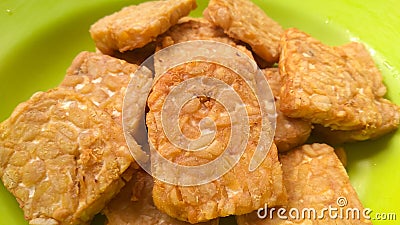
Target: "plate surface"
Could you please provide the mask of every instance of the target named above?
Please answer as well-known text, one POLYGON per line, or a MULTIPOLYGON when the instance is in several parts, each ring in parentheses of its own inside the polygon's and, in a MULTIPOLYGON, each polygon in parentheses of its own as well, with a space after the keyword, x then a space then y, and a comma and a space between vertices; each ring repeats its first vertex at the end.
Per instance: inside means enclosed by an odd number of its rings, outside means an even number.
MULTIPOLYGON (((28 99, 34 92, 51 88, 57 86, 75 55, 84 50, 94 51, 94 45, 88 33, 89 26, 99 18, 118 10, 124 5, 135 4, 143 1, 111 0, 61 0, 57 1, 47 0, 1 0, 0 8, 0 122, 8 117, 17 104, 28 99)), ((305 0, 301 1, 293 0, 278 1, 274 0, 254 0, 270 16, 282 24, 285 28, 296 27, 331 45, 339 45, 354 39, 367 44, 384 76, 384 81, 388 88, 387 98, 400 105, 400 53, 397 49, 400 43, 400 18, 398 14, 400 2, 395 0, 370 1, 358 0, 305 0)), ((365 207, 372 209, 372 218, 378 213, 394 213, 400 218, 400 194, 400 172, 397 166, 400 159, 400 130, 378 140, 347 145, 346 149, 349 157, 348 170, 351 180, 365 207)), ((0 182, 0 225, 27 225, 16 201, 0 182)), ((207 2, 203 0, 198 0, 199 8, 191 15, 199 17, 207 2)), ((396 224, 394 220, 373 220, 373 224, 396 224)), ((223 224, 232 224, 232 220, 224 220, 223 224)))

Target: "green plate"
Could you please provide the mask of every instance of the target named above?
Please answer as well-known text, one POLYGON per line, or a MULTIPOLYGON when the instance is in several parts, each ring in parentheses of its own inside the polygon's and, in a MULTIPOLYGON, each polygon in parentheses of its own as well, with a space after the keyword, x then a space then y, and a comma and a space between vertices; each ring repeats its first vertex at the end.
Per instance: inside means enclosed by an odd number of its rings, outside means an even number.
MULTIPOLYGON (((8 117, 17 104, 28 99, 34 92, 51 88, 57 86, 75 55, 84 50, 95 50, 88 32, 89 26, 99 18, 119 9, 124 5, 135 4, 141 1, 113 0, 24 0, 0 0, 0 122, 8 117)), ((387 97, 400 105, 400 52, 398 48, 400 41, 400 19, 399 14, 400 2, 395 0, 368 1, 362 0, 287 0, 283 1, 273 0, 257 0, 256 2, 273 18, 286 27, 296 27, 305 31, 328 44, 337 45, 353 40, 358 40, 366 44, 374 54, 376 61, 384 76, 384 81, 388 88, 387 97)), ((351 181, 364 205, 373 210, 372 217, 380 213, 394 213, 400 217, 400 208, 397 203, 400 202, 400 173, 398 167, 400 156, 400 131, 378 140, 346 145, 349 159, 348 170, 351 181)), ((0 225, 20 225, 27 224, 16 201, 0 182, 0 225)), ((198 0, 200 7, 192 14, 199 17, 206 5, 206 1, 198 0)), ((373 224, 397 224, 392 220, 374 220, 373 224)), ((223 224, 233 224, 232 220, 224 220, 223 224)))

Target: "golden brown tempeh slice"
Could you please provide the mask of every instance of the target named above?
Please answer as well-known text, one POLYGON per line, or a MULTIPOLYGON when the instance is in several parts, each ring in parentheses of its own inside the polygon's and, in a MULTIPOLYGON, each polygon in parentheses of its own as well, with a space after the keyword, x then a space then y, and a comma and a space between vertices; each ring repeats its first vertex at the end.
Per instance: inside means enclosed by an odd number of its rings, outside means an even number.
MULTIPOLYGON (((377 132, 384 124, 387 119, 381 111, 381 107, 387 108, 391 115, 400 113, 398 107, 380 98, 385 91, 380 73, 374 66, 372 59, 368 60, 365 51, 359 52, 360 45, 348 45, 343 48, 326 46, 319 41, 304 33, 295 29, 287 29, 281 41, 282 50, 279 65, 284 84, 280 96, 280 108, 283 113, 290 117, 307 119, 314 123, 337 130, 369 130, 369 132, 377 132)), ((393 127, 398 126, 398 120, 393 120, 393 127)))
POLYGON ((82 52, 78 56, 77 55, 68 69, 66 75, 60 86, 62 88, 70 89, 85 95, 91 102, 111 115, 117 123, 122 124, 122 107, 126 89, 138 66, 100 53, 82 52))
MULTIPOLYGON (((244 45, 236 44, 235 40, 231 38, 224 33, 222 29, 212 24, 208 21, 202 18, 196 18, 184 17, 177 24, 172 27, 166 32, 157 38, 157 46, 156 51, 163 49, 172 45, 188 41, 204 40, 209 41, 215 41, 227 44, 238 49, 243 52, 253 60, 252 52, 248 50, 244 45)), ((156 54, 154 60, 154 65, 156 74, 160 74, 165 68, 169 68, 175 62, 177 58, 184 57, 184 54, 190 53, 190 50, 186 50, 185 53, 178 52, 177 55, 170 55, 172 54, 165 55, 165 53, 161 53, 162 56, 156 54)), ((194 52, 199 50, 194 48, 194 52)))
POLYGON ((160 50, 169 46, 179 43, 187 41, 196 40, 213 40, 232 45, 236 45, 235 44, 234 40, 229 37, 224 33, 223 29, 212 24, 208 21, 202 18, 195 18, 185 17, 180 19, 178 23, 170 28, 168 31, 161 35, 157 39, 157 50, 160 50))
MULTIPOLYGON (((230 137, 232 126, 228 112, 220 102, 212 98, 200 96, 189 100, 180 111, 178 124, 181 131, 188 138, 195 139, 200 136, 199 125, 200 121, 206 117, 212 118, 216 127, 215 137, 210 144, 200 151, 186 151, 170 142, 163 130, 163 122, 161 118, 161 113, 167 97, 178 84, 196 77, 205 77, 216 78, 233 88, 236 93, 242 98, 248 113, 250 130, 249 139, 246 144, 244 153, 239 162, 226 174, 210 183, 200 185, 185 187, 167 184, 156 179, 153 191, 154 204, 162 211, 178 219, 195 223, 229 215, 249 213, 267 203, 271 205, 284 204, 286 200, 286 194, 282 182, 282 176, 279 162, 277 158, 277 150, 274 144, 263 162, 257 169, 251 172, 249 170, 249 164, 257 145, 261 127, 261 117, 258 103, 249 87, 242 78, 231 70, 218 64, 206 62, 190 62, 175 67, 169 70, 156 81, 148 99, 149 112, 146 119, 148 129, 149 141, 153 143, 154 147, 162 156, 179 165, 193 166, 206 164, 214 160, 227 148, 230 137)), ((166 133, 172 131, 164 128, 166 133)))
POLYGON ((375 127, 371 127, 359 130, 344 131, 338 130, 333 130, 328 127, 324 127, 320 125, 317 125, 314 127, 313 134, 319 139, 330 144, 341 144, 347 142, 362 141, 370 139, 376 139, 397 129, 399 125, 400 121, 400 110, 398 106, 392 103, 388 100, 382 98, 375 100, 378 110, 382 115, 382 125, 375 127))
POLYGON ((160 50, 169 46, 179 43, 187 41, 200 40, 212 40, 228 44, 241 50, 251 58, 253 58, 252 54, 245 46, 237 44, 234 39, 231 38, 224 33, 223 29, 212 24, 208 21, 202 18, 196 18, 184 17, 175 25, 171 27, 168 31, 161 35, 157 39, 157 49, 155 50, 160 50))
POLYGON ((382 81, 383 77, 379 74, 381 74, 369 52, 364 45, 358 42, 351 42, 344 45, 334 47, 337 52, 344 58, 348 60, 348 64, 351 69, 355 70, 355 73, 364 74, 362 75, 370 79, 374 94, 377 96, 382 97, 386 94, 386 88, 382 81))
POLYGON ((173 217, 193 223, 210 220, 219 217, 224 217, 230 215, 239 215, 248 213, 261 207, 266 203, 272 206, 286 204, 286 193, 284 187, 281 182, 282 176, 279 162, 277 158, 277 150, 274 144, 268 154, 266 159, 256 171, 250 173, 248 170, 249 162, 243 158, 250 158, 251 154, 244 155, 241 162, 225 175, 219 179, 210 183, 191 187, 183 187, 170 185, 156 180, 153 192, 153 198, 156 206, 161 210, 173 217))
POLYGON ((279 110, 280 100, 279 96, 282 83, 278 68, 268 68, 263 70, 265 76, 275 97, 275 101, 277 117, 275 135, 274 140, 279 152, 287 151, 293 148, 304 144, 310 135, 312 127, 310 122, 295 118, 291 118, 286 116, 279 110))
POLYGON ((277 62, 279 57, 279 41, 283 33, 283 29, 280 25, 265 14, 265 12, 249 0, 210 0, 209 4, 203 13, 205 18, 214 24, 223 28, 225 32, 231 37, 249 44, 254 52, 268 62, 277 62))
MULTIPOLYGON (((153 182, 153 178, 144 171, 140 170, 133 175, 133 177, 115 198, 107 205, 103 211, 107 218, 107 225, 181 225, 188 225, 191 223, 180 221, 171 217, 166 214, 159 211, 154 205, 152 196, 153 182)), ((198 224, 201 225, 218 225, 218 219, 216 219, 211 221, 198 224)))
POLYGON ((120 177, 133 161, 132 157, 121 133, 123 128, 113 120, 109 114, 100 109, 80 94, 70 90, 56 89, 45 92, 40 92, 35 94, 27 101, 19 105, 8 119, 0 124, 0 176, 5 186, 16 198, 24 212, 25 217, 31 225, 52 224, 87 224, 120 189, 124 185, 124 181, 120 177))
MULTIPOLYGON (((271 211, 272 207, 268 206, 270 210, 265 219, 259 219, 256 212, 237 217, 238 225, 253 225, 308 224, 335 224, 371 224, 370 220, 363 217, 363 212, 364 208, 358 198, 357 194, 351 185, 347 174, 342 164, 336 155, 333 148, 325 144, 314 144, 310 145, 304 145, 284 154, 280 155, 284 178, 284 183, 288 193, 289 202, 286 208, 286 213, 282 216, 287 216, 288 220, 279 218, 275 211, 271 211), (341 212, 343 219, 337 218, 329 219, 328 207, 335 207, 337 215, 341 212), (292 208, 297 210, 301 213, 305 209, 310 209, 309 213, 305 212, 303 217, 300 213, 298 219, 293 219, 289 212, 292 208), (360 213, 359 220, 356 214, 352 209, 358 209, 360 213), (316 214, 312 213, 314 208, 316 214)), ((293 217, 297 215, 292 213, 293 217)), ((332 213, 332 217, 336 214, 332 213)))
POLYGON ((117 59, 101 53, 82 52, 75 58, 70 66, 64 79, 60 85, 61 88, 73 90, 87 97, 91 102, 111 115, 118 124, 122 124, 122 113, 123 103, 129 104, 129 110, 125 115, 127 129, 130 133, 134 131, 139 127, 139 122, 143 116, 140 112, 144 110, 147 93, 152 83, 152 77, 141 73, 135 73, 138 67, 137 65, 128 63, 126 61, 117 59), (135 88, 130 89, 131 93, 124 99, 127 88, 130 81, 135 88))
POLYGON ((123 52, 142 47, 155 40, 156 37, 166 31, 172 26, 177 23, 180 18, 188 15, 190 11, 196 8, 196 0, 161 0, 159 1, 151 1, 123 8, 122 10, 111 15, 104 17, 91 26, 90 31, 92 39, 94 40, 98 49, 106 54, 112 54, 116 50, 123 52))

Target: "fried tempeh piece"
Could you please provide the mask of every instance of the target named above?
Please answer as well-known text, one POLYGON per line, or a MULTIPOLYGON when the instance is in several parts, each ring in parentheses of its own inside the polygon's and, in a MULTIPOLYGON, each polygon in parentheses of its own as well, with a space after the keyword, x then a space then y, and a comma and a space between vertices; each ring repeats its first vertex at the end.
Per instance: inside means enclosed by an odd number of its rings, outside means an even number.
MULTIPOLYGON (((143 170, 138 170, 133 176, 133 177, 121 191, 106 207, 103 212, 107 218, 107 225, 185 225, 189 225, 189 223, 177 220, 158 210, 154 205, 152 196, 153 182, 153 178, 143 170)), ((198 224, 201 225, 218 225, 218 219, 198 224)))
POLYGON ((158 44, 156 50, 157 51, 172 45, 175 44, 187 41, 198 40, 212 40, 228 44, 241 50, 251 58, 253 58, 252 54, 245 46, 237 44, 234 39, 231 38, 224 33, 223 29, 212 24, 208 21, 202 18, 196 18, 184 17, 177 24, 173 26, 166 32, 158 37, 157 40, 158 44))
POLYGON ((160 34, 166 31, 172 26, 177 23, 180 18, 188 15, 190 11, 196 8, 196 0, 161 0, 159 1, 151 1, 123 8, 122 10, 111 15, 104 17, 91 26, 90 31, 92 39, 94 40, 98 49, 106 54, 112 54, 116 50, 123 52, 142 47, 151 42, 160 34))
POLYGON ((286 116, 279 110, 280 100, 279 96, 282 83, 278 68, 268 68, 262 70, 266 78, 275 97, 275 101, 277 117, 275 135, 274 140, 279 152, 287 151, 293 148, 304 144, 310 135, 312 127, 311 123, 307 121, 301 119, 291 118, 286 116))
POLYGON ((52 224, 87 224, 120 189, 125 184, 120 176, 132 165, 133 159, 122 135, 122 127, 113 120, 110 115, 97 107, 83 96, 71 90, 56 89, 45 92, 39 92, 35 94, 27 101, 19 105, 8 119, 0 124, 0 176, 5 186, 16 198, 24 212, 25 217, 31 225, 52 224))
POLYGON ((237 217, 238 225, 303 224, 364 224, 372 224, 368 218, 363 218, 363 207, 355 191, 351 185, 347 174, 342 164, 336 155, 333 148, 325 144, 315 144, 309 145, 304 145, 284 154, 280 155, 284 178, 284 183, 288 193, 289 200, 285 216, 288 216, 288 220, 280 219, 276 213, 269 211, 265 219, 259 219, 256 212, 237 217), (304 218, 293 219, 288 213, 290 208, 295 208, 301 212, 304 208, 311 209, 315 209, 316 214, 306 212, 304 218), (327 210, 329 206, 337 208, 337 215, 339 215, 339 211, 342 210, 343 219, 337 218, 329 218, 329 213, 327 210), (355 212, 353 218, 350 209, 358 209, 360 214, 358 219, 355 212), (345 212, 349 213, 346 216, 345 212))
MULTIPOLYGON (((400 115, 398 106, 383 98, 379 98, 378 100, 375 100, 378 110, 382 115, 382 125, 375 128, 368 128, 359 130, 349 131, 332 130, 328 127, 324 127, 320 125, 315 126, 313 133, 322 140, 330 144, 341 144, 347 142, 362 141, 370 139, 375 139, 380 137, 397 129, 400 122, 400 115)), ((336 50, 340 51, 342 55, 347 55, 352 62, 360 64, 360 65, 353 68, 364 70, 363 74, 379 74, 379 71, 366 48, 361 44, 356 42, 352 42, 342 46, 335 47, 336 50)), ((372 87, 376 96, 384 96, 386 89, 382 82, 382 76, 369 76, 372 80, 372 87)))
POLYGON ((147 77, 141 73, 139 74, 135 73, 138 67, 137 65, 128 63, 126 61, 117 59, 101 53, 82 52, 73 60, 72 65, 68 68, 67 73, 64 79, 61 83, 60 88, 73 90, 84 95, 94 104, 111 115, 118 124, 122 124, 122 111, 125 94, 130 81, 136 88, 136 96, 133 92, 125 99, 126 103, 130 104, 130 111, 126 113, 127 124, 130 132, 138 128, 138 122, 144 116, 138 113, 145 107, 146 94, 150 87, 152 82, 152 77, 147 77))
MULTIPOLYGON (((238 49, 243 52, 253 60, 252 52, 248 50, 244 45, 236 44, 235 40, 231 38, 224 33, 222 29, 212 24, 208 21, 202 18, 196 18, 184 17, 177 24, 172 27, 166 32, 157 38, 157 46, 156 51, 163 49, 172 45, 188 41, 202 40, 222 42, 238 49)), ((179 55, 168 55, 162 54, 162 58, 160 55, 155 55, 154 63, 155 69, 157 76, 166 68, 170 68, 177 57, 182 57, 183 53, 179 53, 179 55)))
POLYGON ((111 115, 117 123, 122 124, 122 107, 126 89, 138 66, 100 53, 82 52, 78 56, 77 55, 68 69, 64 79, 59 86, 62 88, 70 89, 85 95, 91 102, 111 115))
POLYGON ((283 28, 276 22, 266 15, 263 10, 249 0, 210 0, 209 4, 203 13, 205 18, 214 24, 223 28, 226 33, 231 37, 242 41, 250 45, 253 51, 266 61, 272 63, 278 61, 279 55, 279 41, 283 32, 283 28))
POLYGON ((236 45, 235 44, 234 40, 227 36, 221 28, 216 26, 212 24, 208 21, 203 18, 195 18, 185 17, 180 19, 178 23, 170 28, 168 31, 161 35, 157 39, 157 51, 177 43, 194 40, 213 40, 221 42, 232 45, 236 45))
POLYGON ((383 77, 379 74, 381 74, 369 52, 364 45, 358 42, 351 42, 344 45, 333 47, 342 57, 346 59, 350 69, 354 69, 358 73, 362 74, 370 79, 372 83, 373 92, 376 96, 383 97, 386 93, 386 88, 382 81, 383 77))
MULTIPOLYGON (((257 145, 261 127, 261 117, 257 100, 249 87, 242 78, 231 70, 218 64, 207 62, 190 62, 175 67, 169 70, 156 81, 148 99, 149 112, 146 118, 148 129, 149 140, 160 154, 169 160, 180 165, 190 166, 203 165, 214 160, 227 148, 231 132, 231 124, 228 113, 222 104, 214 99, 200 96, 189 100, 180 111, 178 123, 183 134, 188 138, 195 139, 199 137, 200 133, 198 127, 201 120, 206 117, 212 118, 216 126, 216 132, 215 137, 210 144, 200 151, 189 152, 177 147, 170 142, 163 130, 163 122, 161 118, 161 113, 166 98, 177 85, 192 78, 201 77, 216 78, 231 86, 242 98, 249 113, 250 136, 246 144, 244 153, 239 162, 228 172, 218 179, 206 184, 184 187, 169 184, 156 180, 153 190, 153 197, 155 205, 162 211, 173 217, 192 223, 196 223, 234 214, 242 214, 250 212, 260 207, 266 202, 270 205, 285 204, 286 193, 282 185, 282 177, 276 146, 273 144, 265 159, 257 169, 251 172, 249 170, 250 161, 257 145)), ((172 131, 164 130, 168 133, 172 131)))
POLYGON ((387 120, 381 110, 382 106, 390 111, 390 115, 399 114, 399 108, 381 97, 385 91, 382 82, 381 75, 377 69, 370 69, 374 66, 372 59, 367 62, 365 52, 358 53, 359 45, 348 45, 344 50, 337 47, 330 47, 323 44, 319 41, 304 33, 293 28, 286 31, 281 41, 282 51, 279 65, 280 73, 283 77, 284 83, 280 96, 281 100, 280 108, 283 113, 290 117, 307 119, 314 123, 336 130, 367 130, 372 133, 379 132, 381 127, 398 127, 398 119, 390 120, 390 125, 384 124, 387 120), (356 58, 357 54, 361 57, 356 58))
POLYGON ((398 106, 392 103, 388 100, 381 98, 379 100, 375 100, 378 110, 382 115, 382 124, 377 127, 371 127, 363 129, 357 130, 346 131, 338 130, 333 130, 328 127, 324 127, 320 125, 316 125, 313 131, 313 135, 325 142, 336 145, 337 144, 341 144, 347 142, 363 141, 371 139, 376 139, 393 131, 397 129, 400 122, 400 110, 398 106))

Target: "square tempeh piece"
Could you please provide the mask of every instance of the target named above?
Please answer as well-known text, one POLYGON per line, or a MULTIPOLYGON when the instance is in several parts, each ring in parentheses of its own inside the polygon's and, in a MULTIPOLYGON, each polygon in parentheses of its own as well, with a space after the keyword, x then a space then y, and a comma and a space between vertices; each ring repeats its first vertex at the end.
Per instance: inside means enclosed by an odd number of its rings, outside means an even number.
POLYGON ((116 50, 123 52, 142 47, 155 40, 156 37, 166 31, 172 26, 177 23, 180 18, 188 15, 190 11, 196 8, 196 0, 161 0, 159 1, 151 1, 123 8, 122 10, 111 15, 104 17, 91 26, 90 31, 92 37, 96 44, 96 47, 105 54, 112 54, 116 50))
MULTIPOLYGON (((196 223, 230 215, 238 215, 248 213, 262 206, 266 203, 270 205, 284 204, 286 200, 286 195, 282 182, 282 173, 278 159, 276 145, 272 144, 268 153, 260 166, 253 171, 249 171, 249 165, 258 145, 262 127, 259 103, 250 87, 242 77, 228 68, 216 63, 195 61, 173 67, 157 79, 148 99, 149 111, 146 118, 149 140, 159 154, 177 165, 192 166, 204 165, 213 161, 224 152, 241 151, 241 147, 229 145, 233 138, 240 139, 238 133, 248 135, 248 139, 243 147, 243 154, 233 168, 215 180, 202 184, 191 186, 181 186, 168 184, 156 179, 153 191, 154 204, 162 211, 173 217, 192 223, 196 223), (187 138, 196 139, 200 136, 199 125, 201 120, 207 117, 213 119, 215 126, 215 138, 208 144, 198 151, 189 151, 170 141, 175 139, 168 138, 167 134, 175 134, 179 129, 187 138), (178 121, 172 118, 171 111, 162 111, 170 102, 179 102, 183 95, 194 89, 197 85, 209 92, 228 91, 227 98, 215 99, 198 94, 188 100, 180 110, 178 121), (200 77, 207 84, 206 78, 218 79, 233 89, 223 88, 219 86, 205 87, 199 82, 175 96, 170 93, 181 84, 200 77), (235 124, 240 124, 235 116, 240 107, 245 107, 248 113, 246 123, 249 127, 249 132, 234 128, 235 124), (229 112, 224 106, 234 101, 235 108, 229 112), (177 129, 164 126, 168 122, 179 125, 177 129), (241 97, 241 103, 236 101, 233 97, 235 93, 241 97), (162 112, 168 117, 168 121, 162 120, 162 112), (168 96, 174 96, 171 101, 166 100, 168 96)), ((197 171, 198 175, 214 173, 220 169, 214 167, 204 171, 197 171)), ((161 164, 157 164, 152 172, 167 173, 161 164)), ((180 138, 176 134, 173 138, 180 138)), ((269 134, 272 140, 272 132, 269 134)))
POLYGON ((214 24, 223 28, 225 32, 231 37, 249 44, 254 52, 267 62, 273 63, 278 61, 279 55, 279 42, 280 38, 283 33, 283 28, 276 22, 265 14, 265 12, 250 0, 210 0, 209 4, 203 13, 205 18, 214 24))
POLYGON ((5 186, 16 198, 24 212, 25 217, 31 225, 57 224, 64 225, 87 224, 123 186, 124 182, 121 176, 134 162, 122 133, 122 127, 112 119, 109 114, 100 109, 82 95, 70 90, 57 89, 46 92, 40 92, 35 94, 27 101, 19 105, 8 119, 0 124, 0 176, 5 186))
MULTIPOLYGON (((362 46, 355 44, 344 47, 329 47, 305 33, 293 28, 286 31, 281 41, 282 50, 279 65, 280 73, 283 77, 284 84, 280 95, 281 101, 280 108, 283 113, 290 117, 307 119, 314 123, 337 130, 351 130, 376 129, 384 125, 384 116, 379 105, 386 90, 381 82, 382 78, 375 66, 372 59, 368 58, 362 46)), ((394 105, 390 109, 398 113, 398 107, 394 105)))
MULTIPOLYGON (((268 206, 270 210, 266 215, 265 219, 258 218, 257 212, 237 217, 238 225, 267 225, 300 224, 305 225, 316 224, 333 225, 342 224, 346 225, 355 224, 372 224, 368 218, 364 218, 363 213, 364 209, 355 191, 351 185, 347 174, 342 164, 336 155, 333 148, 325 144, 315 144, 309 145, 304 145, 284 154, 280 155, 284 177, 284 183, 288 193, 288 205, 285 207, 287 211, 283 216, 287 216, 289 219, 279 218, 275 211, 272 211, 272 207, 268 206), (296 209, 301 213, 305 209, 310 209, 309 214, 305 211, 304 216, 299 215, 299 219, 293 219, 289 212, 290 209, 296 209), (337 215, 342 211, 342 219, 338 218, 329 218, 329 207, 337 209, 337 215), (358 218, 355 212, 354 217, 352 209, 357 209, 360 213, 358 218), (314 209, 317 214, 312 214, 314 209)), ((292 215, 296 216, 298 214, 294 213, 292 215)), ((279 206, 274 209, 278 210, 279 206)), ((266 212, 262 212, 262 216, 266 212)))

